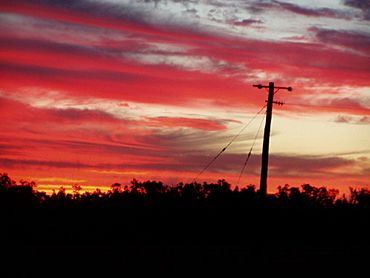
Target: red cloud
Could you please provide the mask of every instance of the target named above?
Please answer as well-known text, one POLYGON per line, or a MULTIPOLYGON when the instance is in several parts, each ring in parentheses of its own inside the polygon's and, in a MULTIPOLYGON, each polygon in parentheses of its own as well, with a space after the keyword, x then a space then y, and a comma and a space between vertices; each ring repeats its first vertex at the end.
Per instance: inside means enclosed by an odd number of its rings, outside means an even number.
POLYGON ((204 130, 211 131, 219 131, 224 130, 227 128, 224 123, 218 120, 196 119, 192 118, 170 117, 158 117, 156 118, 148 118, 146 122, 146 124, 150 126, 161 127, 185 127, 204 130))

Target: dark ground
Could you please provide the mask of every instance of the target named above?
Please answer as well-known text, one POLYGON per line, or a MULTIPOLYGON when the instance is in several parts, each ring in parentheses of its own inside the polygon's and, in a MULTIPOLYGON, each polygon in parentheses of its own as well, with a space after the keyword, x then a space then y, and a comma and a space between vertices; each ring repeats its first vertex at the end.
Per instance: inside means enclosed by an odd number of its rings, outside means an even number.
POLYGON ((273 196, 266 200, 259 199, 255 191, 233 192, 229 190, 219 192, 216 186, 207 198, 189 197, 183 189, 182 195, 170 195, 174 192, 145 194, 127 193, 112 193, 108 195, 87 195, 83 198, 74 199, 61 194, 46 199, 29 193, 4 191, 0 194, 1 222, 1 277, 106 277, 172 276, 238 277, 291 276, 299 277, 314 276, 368 277, 370 266, 370 208, 367 201, 349 203, 325 201, 299 193, 273 196))
POLYGON ((295 273, 299 276, 309 273, 325 272, 352 273, 368 266, 370 256, 369 223, 365 216, 354 212, 336 213, 335 219, 328 211, 279 211, 268 209, 256 211, 229 209, 207 209, 203 208, 191 209, 158 209, 148 208, 132 211, 112 211, 104 208, 81 211, 73 209, 66 211, 58 209, 52 210, 40 209, 33 211, 11 213, 5 221, 2 252, 3 256, 4 270, 13 277, 38 276, 43 273, 47 276, 55 276, 63 273, 69 276, 77 273, 110 275, 119 277, 128 272, 170 274, 176 277, 181 274, 210 273, 232 273, 244 276, 257 271, 261 273, 295 273))

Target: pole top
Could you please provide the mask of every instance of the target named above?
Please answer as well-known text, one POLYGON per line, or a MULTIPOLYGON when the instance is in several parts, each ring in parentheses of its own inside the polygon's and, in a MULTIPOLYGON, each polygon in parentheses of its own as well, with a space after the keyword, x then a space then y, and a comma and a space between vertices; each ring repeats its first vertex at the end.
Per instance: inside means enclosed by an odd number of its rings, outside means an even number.
MULTIPOLYGON (((273 82, 269 82, 271 83, 268 85, 260 85, 262 84, 253 85, 253 87, 257 87, 259 89, 265 88, 269 88, 270 85, 272 83, 273 86, 274 83, 273 82)), ((283 89, 288 91, 290 92, 294 89, 291 87, 286 87, 274 86, 275 89, 283 89)))

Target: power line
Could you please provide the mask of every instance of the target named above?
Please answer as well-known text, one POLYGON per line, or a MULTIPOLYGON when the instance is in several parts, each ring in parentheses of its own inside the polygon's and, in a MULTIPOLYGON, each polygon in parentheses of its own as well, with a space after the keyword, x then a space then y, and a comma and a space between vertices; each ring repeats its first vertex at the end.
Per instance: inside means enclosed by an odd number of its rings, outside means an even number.
POLYGON ((265 108, 268 105, 264 105, 252 118, 231 140, 211 161, 202 169, 194 179, 194 181, 196 181, 198 177, 204 173, 214 162, 236 139, 253 121, 265 108))
POLYGON ((241 178, 243 174, 248 163, 250 156, 251 158, 252 151, 256 142, 257 139, 260 132, 260 130, 265 119, 264 116, 261 121, 258 129, 253 142, 251 147, 248 153, 245 161, 241 171, 237 182, 237 186, 238 186, 241 178))

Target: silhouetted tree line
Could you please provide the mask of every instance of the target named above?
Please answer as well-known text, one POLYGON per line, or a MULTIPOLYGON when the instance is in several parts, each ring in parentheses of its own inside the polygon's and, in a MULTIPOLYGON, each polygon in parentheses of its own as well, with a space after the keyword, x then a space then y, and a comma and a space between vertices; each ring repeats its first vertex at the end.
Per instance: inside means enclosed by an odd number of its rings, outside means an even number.
POLYGON ((279 186, 278 191, 274 194, 269 194, 266 200, 260 198, 259 193, 254 185, 250 185, 244 188, 235 187, 233 190, 230 184, 224 180, 220 180, 216 183, 180 183, 175 186, 166 185, 161 182, 153 181, 149 181, 140 182, 135 179, 131 181, 131 185, 122 185, 118 183, 111 184, 111 190, 104 192, 97 188, 94 192, 88 192, 80 193, 83 188, 79 185, 73 185, 72 188, 73 193, 66 193, 65 187, 60 187, 58 191, 48 195, 44 192, 40 192, 36 190, 37 186, 34 181, 19 180, 19 183, 13 180, 6 174, 0 174, 0 195, 4 203, 11 203, 19 205, 49 205, 86 204, 90 203, 102 204, 122 202, 123 205, 126 202, 140 201, 161 204, 165 203, 194 205, 196 204, 207 203, 215 205, 234 205, 237 203, 242 203, 249 206, 256 205, 260 202, 265 201, 269 204, 286 205, 294 205, 298 207, 340 207, 344 206, 353 207, 363 207, 368 208, 370 205, 370 190, 366 188, 356 189, 350 188, 350 194, 339 196, 339 191, 335 189, 328 189, 325 187, 315 187, 308 184, 304 184, 300 187, 290 187, 289 185, 279 186))
POLYGON ((60 262, 68 258, 67 269, 70 262, 80 266, 89 265, 94 275, 100 269, 105 276, 107 270, 121 272, 125 270, 171 272, 175 277, 178 272, 184 273, 199 268, 217 273, 220 269, 245 273, 252 269, 262 272, 270 270, 275 273, 301 270, 316 273, 318 269, 325 268, 331 272, 336 270, 353 272, 370 259, 370 189, 350 189, 348 196, 340 195, 337 190, 305 184, 300 187, 280 186, 275 194, 271 194, 265 199, 261 198, 255 186, 251 185, 244 188, 233 188, 224 179, 214 183, 180 183, 175 186, 168 186, 161 182, 133 180, 129 185, 114 183, 109 191, 82 192, 83 188, 78 185, 73 186, 72 193, 67 193, 63 187, 49 195, 38 191, 36 183, 22 180, 17 183, 6 174, 0 174, 0 198, 1 224, 0 234, 7 253, 5 264, 22 277, 39 272, 34 267, 39 262, 60 269, 60 262), (25 267, 18 268, 19 263, 25 267))

